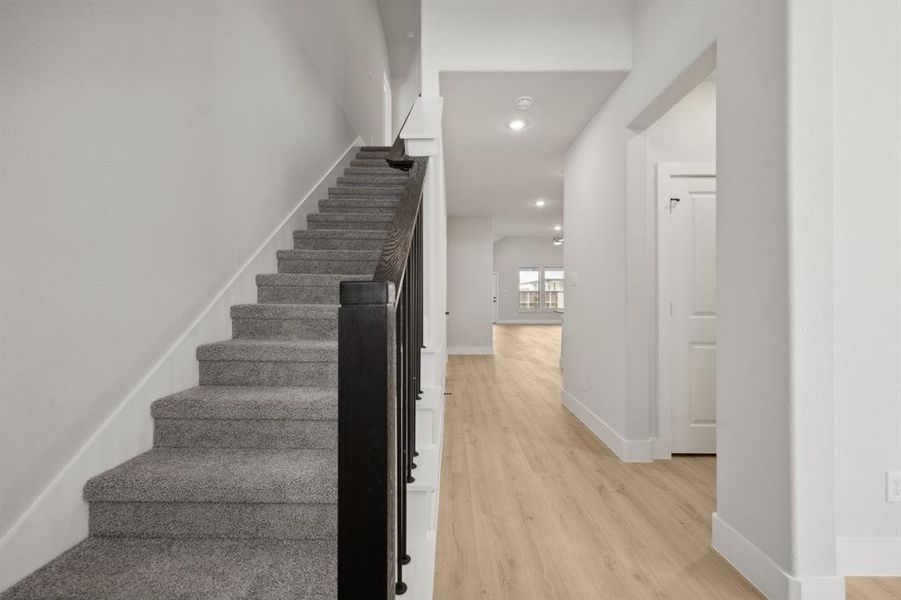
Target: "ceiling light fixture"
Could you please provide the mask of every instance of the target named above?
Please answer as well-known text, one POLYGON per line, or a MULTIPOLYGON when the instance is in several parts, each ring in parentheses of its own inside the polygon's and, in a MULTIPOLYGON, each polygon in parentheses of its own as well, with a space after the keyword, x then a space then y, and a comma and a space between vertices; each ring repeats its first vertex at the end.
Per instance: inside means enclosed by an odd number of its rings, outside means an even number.
POLYGON ((542 199, 540 199, 535 202, 535 206, 540 208, 545 206, 546 205, 546 201, 542 199))
POLYGON ((553 228, 554 231, 560 231, 562 230, 562 226, 560 225, 555 225, 553 228))
POLYGON ((553 245, 555 246, 559 246, 563 245, 564 239, 565 238, 560 237, 556 237, 554 238, 553 239, 553 245))
POLYGON ((528 125, 527 121, 520 119, 514 119, 508 122, 508 126, 511 130, 515 131, 519 131, 523 129, 528 125))
POLYGON ((515 99, 515 103, 517 110, 521 111, 525 111, 531 108, 534 100, 531 96, 520 96, 515 99))

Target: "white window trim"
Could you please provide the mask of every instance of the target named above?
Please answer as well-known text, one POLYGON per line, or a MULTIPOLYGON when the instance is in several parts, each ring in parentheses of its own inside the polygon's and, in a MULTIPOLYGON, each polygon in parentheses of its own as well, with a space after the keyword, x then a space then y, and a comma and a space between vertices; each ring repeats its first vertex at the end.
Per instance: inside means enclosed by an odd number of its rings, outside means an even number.
MULTIPOLYGON (((545 276, 545 270, 559 271, 563 272, 563 267, 549 267, 532 265, 530 266, 519 266, 516 271, 517 287, 517 292, 514 300, 515 304, 515 308, 514 312, 518 313, 531 314, 541 313, 546 314, 551 314, 555 312, 556 308, 547 308, 546 303, 545 276), (534 270, 537 269, 539 276, 538 281, 539 303, 538 308, 522 308, 520 304, 519 293, 519 278, 521 271, 534 270)), ((564 285, 564 303, 565 301, 565 283, 564 285)))

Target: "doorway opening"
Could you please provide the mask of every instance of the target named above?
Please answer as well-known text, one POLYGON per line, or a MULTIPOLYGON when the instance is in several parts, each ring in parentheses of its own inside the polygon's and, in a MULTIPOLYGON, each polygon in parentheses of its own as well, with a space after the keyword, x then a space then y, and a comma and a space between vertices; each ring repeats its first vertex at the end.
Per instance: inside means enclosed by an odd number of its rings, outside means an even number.
POLYGON ((632 123, 634 135, 627 143, 631 214, 636 229, 629 233, 644 241, 642 277, 643 303, 638 309, 648 345, 635 350, 636 365, 646 356, 646 367, 632 371, 633 402, 648 398, 653 459, 666 459, 675 454, 716 454, 716 107, 715 46, 706 53, 632 123))

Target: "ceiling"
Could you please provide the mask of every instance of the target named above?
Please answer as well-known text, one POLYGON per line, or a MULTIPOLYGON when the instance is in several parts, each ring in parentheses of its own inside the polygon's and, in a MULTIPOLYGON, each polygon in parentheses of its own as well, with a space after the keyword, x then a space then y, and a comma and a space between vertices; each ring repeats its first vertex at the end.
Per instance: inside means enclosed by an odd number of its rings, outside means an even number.
POLYGON ((515 233, 515 226, 505 235, 536 235, 543 227, 551 236, 553 225, 561 222, 563 211, 563 177, 564 153, 625 76, 624 72, 443 72, 440 77, 441 94, 444 98, 443 138, 448 215, 506 217, 510 226, 517 222, 528 223, 528 232, 515 233), (525 95, 532 96, 535 102, 528 111, 518 111, 513 103, 516 98, 525 95), (529 125, 516 133, 506 126, 512 118, 525 118, 529 125), (536 208, 535 201, 540 198, 548 202, 544 208, 536 208))

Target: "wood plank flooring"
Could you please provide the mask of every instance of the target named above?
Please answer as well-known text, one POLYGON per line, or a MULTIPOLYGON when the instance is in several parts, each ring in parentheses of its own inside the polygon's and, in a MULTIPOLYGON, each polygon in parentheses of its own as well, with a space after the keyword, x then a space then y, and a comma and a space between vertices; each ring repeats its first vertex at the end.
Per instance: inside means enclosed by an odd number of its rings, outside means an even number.
MULTIPOLYGON (((623 464, 560 403, 559 326, 496 326, 494 356, 454 356, 449 360, 441 491, 435 593, 436 600, 650 600, 746 599, 763 597, 710 547, 711 516, 715 506, 715 457, 684 457, 647 464, 623 464)), ((849 580, 849 600, 901 599, 901 594, 890 580, 849 580)))

